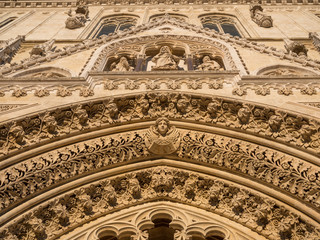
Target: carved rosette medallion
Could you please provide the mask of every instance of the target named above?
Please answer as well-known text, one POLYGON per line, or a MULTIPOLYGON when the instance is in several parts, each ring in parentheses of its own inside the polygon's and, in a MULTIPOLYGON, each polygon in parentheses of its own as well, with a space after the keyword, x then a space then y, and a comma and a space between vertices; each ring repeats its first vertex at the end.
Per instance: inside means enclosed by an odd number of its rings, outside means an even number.
POLYGON ((148 149, 151 153, 164 155, 162 154, 169 154, 173 153, 179 148, 180 144, 180 134, 175 127, 170 125, 170 123, 168 119, 164 117, 162 117, 157 119, 155 125, 150 127, 146 134, 146 145, 148 149))

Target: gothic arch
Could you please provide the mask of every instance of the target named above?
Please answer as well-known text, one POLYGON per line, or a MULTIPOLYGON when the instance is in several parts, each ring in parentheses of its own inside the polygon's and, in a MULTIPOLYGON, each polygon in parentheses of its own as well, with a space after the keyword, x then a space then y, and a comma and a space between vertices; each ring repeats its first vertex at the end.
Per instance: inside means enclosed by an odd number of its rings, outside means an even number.
MULTIPOLYGON (((48 234, 49 228, 36 230, 35 224, 48 221, 57 231, 61 235, 84 223, 98 218, 97 211, 92 210, 94 206, 81 205, 81 201, 94 201, 95 197, 88 197, 90 186, 99 186, 100 182, 110 180, 107 185, 113 187, 115 192, 106 200, 109 204, 105 214, 120 210, 115 200, 121 199, 122 193, 112 181, 117 178, 122 179, 125 175, 127 185, 137 184, 134 174, 139 172, 143 175, 152 172, 160 178, 169 168, 188 177, 182 185, 178 182, 173 186, 164 184, 148 186, 156 193, 145 199, 142 194, 134 189, 142 189, 145 184, 140 184, 125 196, 129 198, 123 208, 138 204, 160 200, 180 202, 212 211, 224 215, 215 208, 221 202, 207 193, 212 186, 221 186, 228 189, 231 185, 246 192, 251 196, 263 196, 272 207, 262 211, 266 215, 251 217, 254 221, 245 220, 252 211, 246 212, 243 206, 229 209, 226 213, 231 220, 238 222, 270 239, 277 239, 278 235, 302 234, 289 231, 289 225, 298 224, 306 239, 317 239, 318 235, 320 197, 319 192, 319 122, 314 119, 283 110, 276 110, 270 107, 223 97, 202 96, 172 92, 151 92, 146 94, 139 94, 92 100, 43 112, 39 112, 4 124, 1 128, 1 172, 0 186, 2 190, 1 202, 3 227, 10 226, 25 234, 24 228, 29 229, 31 234, 48 234), (146 131, 160 115, 169 118, 180 134, 180 145, 174 152, 151 152, 146 142, 146 131), (81 223, 69 224, 66 217, 52 209, 68 208, 68 205, 55 206, 66 197, 75 200, 84 215, 81 223), (277 236, 269 237, 273 234, 264 232, 266 228, 272 233, 268 224, 278 218, 270 218, 271 209, 279 211, 282 215, 289 214, 293 219, 283 218, 285 228, 277 231, 277 236), (170 195, 174 188, 180 191, 181 186, 186 187, 175 195, 170 195), (199 193, 194 192, 195 186, 204 186, 199 193), (77 194, 82 194, 84 188, 87 196, 77 198, 77 194), (30 217, 26 224, 19 221, 26 217, 30 217), (206 185, 203 179, 207 179, 211 184, 206 185), (13 223, 17 218, 18 226, 13 223)), ((112 190, 99 187, 95 192, 112 190)), ((23 239, 24 235, 17 235, 23 239)))

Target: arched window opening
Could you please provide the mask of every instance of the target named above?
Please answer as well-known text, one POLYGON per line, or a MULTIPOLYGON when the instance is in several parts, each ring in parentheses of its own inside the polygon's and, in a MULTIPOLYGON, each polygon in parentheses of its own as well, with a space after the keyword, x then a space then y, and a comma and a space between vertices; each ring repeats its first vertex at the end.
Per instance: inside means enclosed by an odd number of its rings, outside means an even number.
POLYGON ((94 35, 95 38, 99 37, 102 35, 107 35, 111 33, 115 32, 119 30, 124 30, 136 25, 137 23, 137 18, 129 16, 117 16, 113 17, 109 17, 104 19, 101 23, 99 28, 94 35))
POLYGON ((148 240, 174 240, 174 236, 175 230, 169 226, 172 220, 170 216, 164 216, 163 214, 163 216, 152 219, 153 224, 154 222, 154 227, 148 230, 149 236, 148 240))
POLYGON ((1 22, 0 23, 0 29, 5 26, 12 22, 16 19, 18 18, 16 17, 13 17, 9 18, 1 22))
MULTIPOLYGON (((169 14, 169 17, 179 20, 186 21, 188 20, 188 17, 184 15, 178 14, 174 14, 171 13, 167 14, 168 16, 169 14)), ((154 15, 149 18, 149 22, 153 22, 159 19, 164 17, 166 14, 158 14, 156 15, 154 15)))
POLYGON ((236 28, 236 23, 234 19, 229 17, 221 16, 215 16, 212 15, 208 16, 204 16, 200 18, 203 27, 211 29, 221 33, 227 33, 233 36, 237 36, 241 37, 241 35, 237 27, 236 28))

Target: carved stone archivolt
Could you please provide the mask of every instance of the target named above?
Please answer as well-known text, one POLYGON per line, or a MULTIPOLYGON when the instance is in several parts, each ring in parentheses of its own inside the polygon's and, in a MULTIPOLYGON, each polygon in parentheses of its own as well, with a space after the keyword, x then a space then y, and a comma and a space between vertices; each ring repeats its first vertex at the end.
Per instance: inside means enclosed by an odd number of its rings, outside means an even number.
POLYGON ((1 229, 1 238, 6 239, 54 239, 64 234, 74 227, 81 225, 97 217, 105 215, 112 211, 125 208, 130 205, 137 205, 157 199, 167 199, 174 202, 180 202, 205 209, 237 222, 255 231, 269 239, 292 239, 292 235, 296 239, 314 240, 319 239, 320 231, 284 206, 280 205, 271 199, 235 184, 213 177, 193 172, 162 166, 137 171, 96 182, 88 186, 76 189, 71 193, 64 194, 41 206, 35 208, 26 215, 20 217, 16 222, 12 223, 1 229), (167 177, 159 177, 164 173, 167 177))
POLYGON ((315 119, 311 119, 304 116, 300 116, 257 105, 248 104, 238 101, 225 99, 175 93, 176 92, 155 92, 142 95, 124 97, 112 99, 107 97, 105 100, 91 102, 50 111, 49 110, 46 114, 54 118, 56 122, 56 131, 51 135, 44 131, 47 124, 41 116, 44 114, 32 115, 3 124, 0 128, 0 154, 2 156, 13 153, 20 149, 31 146, 36 146, 40 141, 42 145, 51 138, 59 137, 60 138, 71 132, 80 134, 82 130, 89 129, 92 131, 99 126, 105 126, 137 120, 155 118, 159 116, 164 116, 173 119, 182 119, 207 124, 214 126, 224 126, 237 131, 241 130, 249 134, 253 134, 263 137, 267 137, 275 141, 285 142, 290 145, 297 148, 304 149, 313 153, 320 154, 319 129, 319 122, 315 119), (15 133, 12 132, 12 126, 18 126, 23 130, 24 134, 23 140, 18 143, 15 140, 15 133), (277 131, 274 131, 270 124, 269 119, 275 115, 281 117, 281 123, 277 131), (301 134, 302 128, 305 125, 313 129, 308 138, 304 138, 301 134), (216 106, 216 111, 211 110, 210 103, 214 102, 216 106), (247 114, 246 121, 243 121, 239 114, 247 114), (248 109, 244 113, 243 109, 248 109), (78 114, 79 111, 84 114, 78 114))

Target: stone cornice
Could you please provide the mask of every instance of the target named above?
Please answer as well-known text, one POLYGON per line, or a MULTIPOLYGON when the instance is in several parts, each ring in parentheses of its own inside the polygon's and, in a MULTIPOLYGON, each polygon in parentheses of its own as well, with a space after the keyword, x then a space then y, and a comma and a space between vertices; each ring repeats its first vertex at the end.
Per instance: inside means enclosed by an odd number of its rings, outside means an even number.
MULTIPOLYGON (((132 6, 136 5, 140 6, 147 5, 157 5, 163 3, 167 5, 174 5, 178 4, 183 5, 193 5, 212 4, 214 5, 219 4, 232 5, 236 4, 245 5, 257 4, 259 3, 266 6, 277 6, 281 5, 292 6, 298 6, 302 5, 306 6, 315 5, 319 4, 319 0, 315 0, 312 2, 306 1, 308 0, 303 0, 302 3, 298 3, 295 1, 284 0, 279 3, 275 0, 264 0, 260 1, 242 0, 237 0, 231 2, 227 0, 192 0, 188 1, 184 0, 169 0, 163 1, 155 0, 151 1, 143 0, 137 0, 136 2, 128 1, 121 1, 121 2, 114 0, 98 0, 100 1, 92 0, 85 0, 90 5, 97 5, 106 6, 118 5, 126 6, 128 5, 132 6)), ((5 0, 0 2, 0 7, 13 8, 21 8, 54 7, 75 7, 77 0, 49 0, 51 1, 46 0, 42 1, 38 0, 25 0, 13 1, 5 0)))

